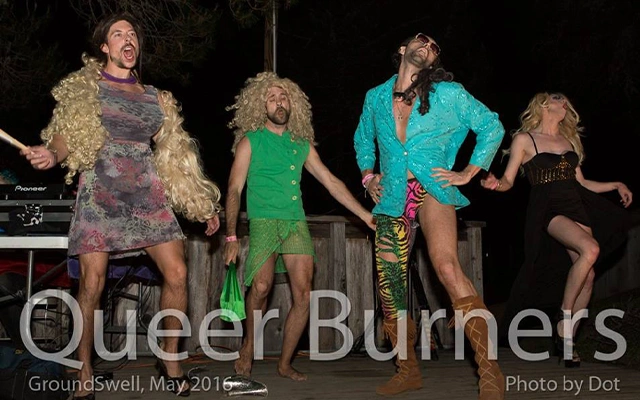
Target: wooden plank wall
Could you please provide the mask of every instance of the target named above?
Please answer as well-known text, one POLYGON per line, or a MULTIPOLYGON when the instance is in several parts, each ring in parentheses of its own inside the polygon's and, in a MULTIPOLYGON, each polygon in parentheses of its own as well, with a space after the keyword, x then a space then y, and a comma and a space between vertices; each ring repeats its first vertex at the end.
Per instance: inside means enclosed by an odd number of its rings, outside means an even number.
MULTIPOLYGON (((335 216, 309 216, 308 221, 316 253, 316 259, 313 283, 313 290, 334 290, 345 294, 349 299, 351 310, 345 322, 356 340, 363 334, 365 327, 364 315, 366 310, 375 311, 377 303, 374 280, 375 275, 373 233, 358 220, 335 216)), ((188 315, 193 334, 184 341, 184 350, 191 352, 201 352, 198 334, 198 330, 207 313, 220 308, 220 296, 226 272, 223 261, 224 233, 219 233, 212 238, 196 235, 189 235, 186 241, 186 254, 189 273, 189 306, 188 315)), ((267 310, 278 309, 279 317, 268 321, 264 328, 263 344, 265 355, 278 354, 281 349, 284 322, 291 305, 291 295, 286 274, 276 276, 272 293, 269 298, 267 310)), ((460 258, 464 269, 482 294, 482 280, 481 223, 470 222, 460 235, 459 248, 460 258)), ((432 311, 448 306, 449 301, 428 263, 422 238, 416 244, 420 275, 426 290, 432 311)), ((319 352, 328 352, 338 350, 343 344, 343 336, 333 328, 319 328, 319 352)), ((244 262, 247 255, 249 242, 246 219, 240 218, 238 236, 241 243, 241 249, 238 259, 238 278, 241 284, 244 280, 244 262)), ((332 319, 339 314, 340 304, 332 298, 321 298, 318 304, 317 312, 320 319, 332 319)), ((239 350, 241 343, 241 337, 210 338, 209 344, 220 352, 239 350)), ((232 330, 233 325, 216 318, 207 328, 232 330)), ((445 346, 451 341, 445 331, 446 321, 441 319, 436 326, 442 332, 445 346)), ((375 341, 380 346, 385 345, 378 320, 375 341)), ((125 309, 133 306, 124 302, 119 307, 121 320, 125 309)), ((139 340, 140 352, 148 350, 139 340)), ((154 301, 160 300, 156 294, 154 301)))
MULTIPOLYGON (((311 215, 308 219, 317 257, 313 283, 314 290, 335 290, 345 294, 350 301, 351 309, 346 322, 356 341, 365 330, 364 310, 375 311, 377 304, 373 244, 374 234, 356 220, 331 216, 315 217, 311 215)), ((184 341, 184 350, 194 353, 201 351, 198 332, 205 315, 220 307, 220 296, 226 272, 223 261, 224 234, 220 233, 211 238, 198 235, 189 235, 185 243, 185 248, 189 273, 189 306, 188 315, 192 331, 191 336, 184 341)), ((596 280, 593 298, 597 300, 640 287, 640 225, 636 225, 629 233, 629 240, 620 258, 596 280)), ((452 347, 454 342, 453 331, 447 327, 448 319, 453 315, 448 297, 430 265, 422 236, 418 235, 415 255, 421 284, 425 291, 431 312, 445 308, 448 318, 437 320, 435 326, 445 347, 452 347)), ((286 273, 276 277, 273 290, 268 302, 268 310, 278 309, 279 317, 268 321, 265 326, 263 339, 265 354, 278 354, 281 348, 284 321, 291 306, 291 297, 286 273)), ((459 232, 459 256, 463 269, 482 296, 483 291, 482 268, 482 222, 469 221, 459 232)), ((125 292, 135 296, 141 291, 144 305, 129 299, 119 299, 116 304, 116 313, 110 331, 121 329, 126 325, 126 310, 137 310, 141 315, 141 325, 146 324, 159 309, 160 287, 134 284, 126 286, 125 292)), ((56 324, 52 325, 51 313, 37 309, 38 320, 33 323, 34 337, 43 340, 55 340, 57 346, 64 346, 69 338, 59 329, 68 326, 69 316, 56 310, 56 324), (60 324, 60 314, 64 320, 60 324)), ((320 352, 336 351, 343 344, 343 337, 333 329, 320 328, 320 352)), ((249 242, 246 219, 240 218, 238 237, 242 244, 239 258, 238 279, 242 283, 244 279, 244 261, 247 255, 249 242)), ((221 352, 238 350, 241 344, 241 337, 210 338, 209 344, 221 352)), ((335 300, 324 298, 319 301, 319 318, 333 318, 338 315, 339 305, 335 300)), ((114 351, 119 350, 125 341, 121 333, 105 334, 106 346, 114 351)), ((142 334, 136 338, 138 353, 142 355, 150 353, 146 335, 142 334)), ((232 329, 232 324, 216 319, 210 324, 209 329, 232 329)), ((378 319, 376 325, 376 344, 381 347, 385 344, 378 319)), ((418 318, 418 300, 412 290, 411 306, 414 318, 418 318)), ((6 336, 0 325, 0 339, 6 336)))

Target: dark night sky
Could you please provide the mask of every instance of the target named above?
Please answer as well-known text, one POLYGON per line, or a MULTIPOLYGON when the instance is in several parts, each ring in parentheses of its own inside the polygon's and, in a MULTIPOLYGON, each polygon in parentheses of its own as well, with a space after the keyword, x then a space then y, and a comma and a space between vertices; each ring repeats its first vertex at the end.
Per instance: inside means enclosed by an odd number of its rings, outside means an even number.
MULTIPOLYGON (((319 153, 328 166, 368 206, 372 205, 363 196, 352 141, 366 90, 384 81, 393 73, 390 57, 399 42, 407 36, 423 31, 441 44, 444 64, 472 94, 499 114, 507 132, 517 128, 519 114, 537 91, 552 90, 566 93, 583 119, 586 128, 584 142, 587 158, 583 168, 586 177, 597 180, 623 180, 635 193, 640 193, 633 141, 637 141, 639 134, 634 113, 638 102, 638 80, 640 5, 632 0, 609 1, 601 0, 572 1, 568 0, 484 1, 301 0, 298 5, 280 11, 278 45, 278 73, 299 83, 312 102, 319 153)), ((208 174, 225 190, 231 162, 232 131, 225 127, 232 115, 224 110, 247 79, 263 69, 263 23, 248 28, 239 28, 222 1, 224 13, 217 35, 217 45, 206 64, 197 68, 186 66, 193 73, 190 85, 183 87, 174 82, 146 82, 171 90, 182 103, 187 129, 199 139, 208 174)), ((529 184, 522 178, 508 194, 497 194, 482 190, 476 179, 461 189, 473 203, 458 213, 462 219, 485 221, 485 288, 489 303, 503 300, 508 293, 509 283, 521 262, 522 228, 529 184)), ((71 70, 79 67, 81 51, 85 50, 87 28, 60 7, 57 16, 61 25, 51 34, 65 44, 62 50, 71 70)), ((4 114, 2 125, 31 145, 51 114, 51 101, 34 105, 27 115, 15 113, 8 119, 4 114)), ((306 173, 302 185, 308 214, 342 214, 346 212, 306 173)), ((473 144, 472 133, 457 158, 461 168, 466 164, 473 144)), ((58 171, 36 177, 25 170, 26 179, 55 180, 62 176, 58 171)), ((505 165, 497 156, 491 169, 500 175, 505 165)), ((28 167, 19 159, 15 170, 28 167)), ((510 142, 507 134, 502 147, 507 148, 510 142)))

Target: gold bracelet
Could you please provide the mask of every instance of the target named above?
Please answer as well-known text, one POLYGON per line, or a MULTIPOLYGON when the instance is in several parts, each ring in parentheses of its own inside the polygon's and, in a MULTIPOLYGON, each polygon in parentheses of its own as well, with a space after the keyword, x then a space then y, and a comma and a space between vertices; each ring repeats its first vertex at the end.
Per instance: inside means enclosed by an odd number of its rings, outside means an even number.
POLYGON ((498 180, 497 183, 497 185, 495 189, 493 190, 497 191, 498 191, 498 190, 501 186, 501 180, 498 180))

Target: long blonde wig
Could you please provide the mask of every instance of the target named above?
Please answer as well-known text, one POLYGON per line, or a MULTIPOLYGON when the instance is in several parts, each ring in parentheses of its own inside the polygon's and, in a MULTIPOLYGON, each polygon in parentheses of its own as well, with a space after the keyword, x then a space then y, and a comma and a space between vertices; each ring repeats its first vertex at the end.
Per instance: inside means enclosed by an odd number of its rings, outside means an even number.
MULTIPOLYGON (((159 91, 159 100, 164 112, 164 122, 161 129, 156 136, 156 145, 154 151, 154 158, 158 174, 164 185, 167 198, 175 211, 190 220, 203 222, 215 216, 221 209, 219 202, 221 196, 219 188, 204 175, 196 141, 182 128, 183 119, 176 101, 169 91, 159 91)), ((98 153, 109 135, 101 123, 101 107, 98 98, 100 71, 103 66, 94 58, 83 53, 82 59, 84 67, 68 75, 51 91, 57 103, 51 121, 41 134, 41 138, 48 145, 55 134, 63 137, 70 153, 61 165, 68 168, 64 183, 71 184, 76 173, 94 168, 98 153)))
POLYGON ((233 119, 228 123, 228 127, 234 130, 235 139, 231 151, 235 153, 237 145, 247 133, 263 128, 267 120, 266 102, 269 89, 273 87, 282 88, 288 95, 291 108, 291 112, 287 126, 292 138, 305 140, 314 144, 314 131, 312 125, 312 117, 311 106, 306 95, 297 84, 287 78, 280 78, 275 72, 261 72, 254 77, 247 79, 244 87, 236 97, 233 105, 226 107, 227 111, 236 110, 233 119))
POLYGON ((552 93, 542 92, 536 94, 530 101, 526 110, 520 116, 521 126, 511 136, 523 132, 529 132, 539 126, 542 120, 542 110, 548 106, 551 96, 555 94, 560 94, 566 99, 567 111, 563 120, 559 122, 559 133, 572 144, 574 151, 578 154, 580 165, 585 157, 583 148, 580 137, 584 128, 580 125, 580 118, 575 109, 566 96, 560 93, 552 93))
POLYGON ((221 207, 219 203, 221 196, 219 188, 204 175, 197 141, 188 134, 182 127, 183 120, 177 102, 169 91, 160 91, 161 103, 165 112, 164 124, 156 137, 156 144, 154 152, 156 166, 158 173, 164 184, 167 196, 171 201, 174 210, 189 219, 202 222, 214 216, 220 211, 221 207))
POLYGON ((48 126, 41 133, 42 140, 48 145, 54 135, 58 134, 64 138, 70 155, 60 164, 68 169, 65 179, 65 184, 71 184, 74 177, 77 173, 94 167, 98 152, 102 147, 108 135, 100 120, 101 109, 98 97, 99 87, 97 83, 100 77, 101 64, 95 59, 83 53, 82 60, 85 66, 77 71, 71 73, 61 80, 52 90, 52 94, 57 103, 48 126))

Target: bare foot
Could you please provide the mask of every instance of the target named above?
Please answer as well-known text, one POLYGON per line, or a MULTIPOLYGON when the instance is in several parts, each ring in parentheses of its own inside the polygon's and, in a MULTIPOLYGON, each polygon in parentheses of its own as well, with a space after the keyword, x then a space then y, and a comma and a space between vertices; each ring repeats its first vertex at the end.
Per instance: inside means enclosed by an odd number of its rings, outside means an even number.
POLYGON ((244 376, 249 377, 251 376, 252 362, 252 357, 253 349, 242 348, 239 353, 239 358, 235 361, 234 366, 236 374, 244 376))
POLYGON ((304 374, 296 370, 290 366, 286 367, 282 367, 278 366, 278 370, 277 371, 279 376, 286 378, 288 378, 294 381, 306 381, 308 377, 304 374))

